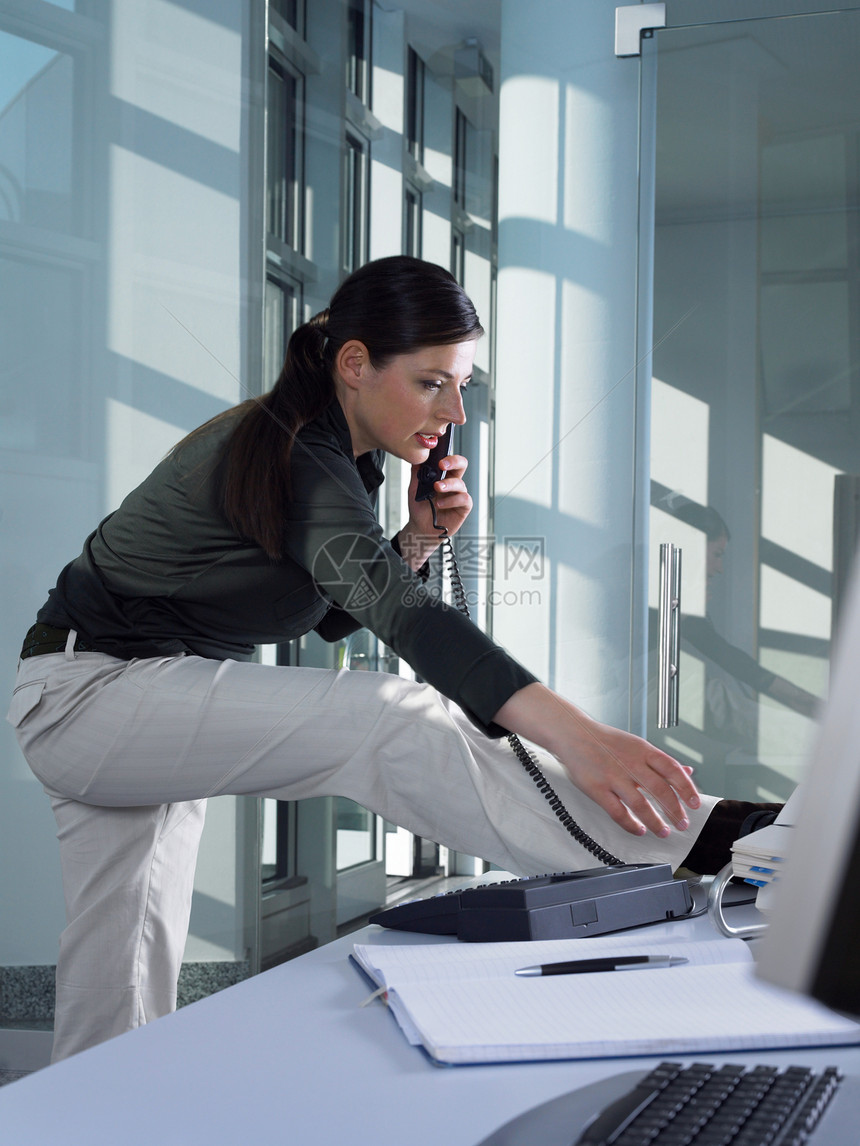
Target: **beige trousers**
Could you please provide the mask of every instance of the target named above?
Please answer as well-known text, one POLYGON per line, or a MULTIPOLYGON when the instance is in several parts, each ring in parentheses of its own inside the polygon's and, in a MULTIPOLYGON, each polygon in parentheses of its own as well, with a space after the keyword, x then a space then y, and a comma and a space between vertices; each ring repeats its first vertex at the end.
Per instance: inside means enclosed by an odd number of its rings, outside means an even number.
MULTIPOLYGON (((102 654, 65 652, 22 660, 9 714, 28 762, 52 799, 57 820, 68 921, 58 959, 54 1058, 64 1057, 172 1010, 187 930, 194 869, 206 798, 224 793, 295 799, 326 795, 345 795, 415 833, 520 874, 581 869, 598 863, 565 830, 503 740, 490 740, 454 705, 431 688, 392 675, 213 661, 190 656, 123 661, 102 654)), ((583 830, 626 862, 667 862, 677 868, 693 845, 717 798, 704 797, 700 811, 689 813, 691 829, 664 839, 631 837, 574 787, 556 759, 537 749, 542 769, 583 830)))

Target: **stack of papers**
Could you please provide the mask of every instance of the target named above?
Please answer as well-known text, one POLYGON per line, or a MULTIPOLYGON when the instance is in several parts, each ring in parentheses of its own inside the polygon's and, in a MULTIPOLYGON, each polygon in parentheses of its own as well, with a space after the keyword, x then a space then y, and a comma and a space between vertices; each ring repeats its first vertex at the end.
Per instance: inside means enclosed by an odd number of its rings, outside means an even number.
POLYGON ((757 887, 762 887, 779 879, 787 856, 792 834, 791 825, 782 825, 775 822, 770 825, 738 840, 732 845, 732 869, 734 875, 757 887))
POLYGON ((801 798, 801 790, 798 786, 773 823, 735 841, 732 847, 732 874, 757 887, 764 887, 779 880, 787 858, 793 834, 793 829, 801 798))

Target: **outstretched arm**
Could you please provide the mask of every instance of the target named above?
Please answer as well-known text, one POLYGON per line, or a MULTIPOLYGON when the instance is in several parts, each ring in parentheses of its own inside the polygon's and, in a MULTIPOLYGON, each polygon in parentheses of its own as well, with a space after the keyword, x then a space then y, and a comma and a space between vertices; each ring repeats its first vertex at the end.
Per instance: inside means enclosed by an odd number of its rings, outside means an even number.
POLYGON ((640 737, 596 721, 541 683, 532 683, 514 693, 494 716, 497 724, 530 740, 549 751, 560 760, 579 789, 598 804, 624 829, 634 835, 644 835, 648 829, 662 839, 670 834, 667 819, 680 831, 689 826, 684 805, 692 809, 699 808, 700 800, 687 768, 640 737))

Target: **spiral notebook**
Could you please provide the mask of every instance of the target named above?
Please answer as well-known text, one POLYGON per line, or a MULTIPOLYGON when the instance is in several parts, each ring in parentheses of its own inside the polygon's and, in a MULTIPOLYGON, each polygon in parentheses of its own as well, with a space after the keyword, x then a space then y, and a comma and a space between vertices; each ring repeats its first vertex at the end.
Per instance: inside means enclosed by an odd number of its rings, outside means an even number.
POLYGON ((489 944, 355 945, 353 958, 384 993, 383 997, 410 1043, 420 1046, 438 1063, 459 1064, 691 1053, 731 1050, 860 1044, 860 1026, 818 1004, 757 980, 749 945, 737 939, 646 941, 641 934, 633 933, 609 937, 489 944), (673 968, 545 976, 529 978, 514 975, 517 968, 544 963, 632 953, 680 955, 690 962, 673 968))

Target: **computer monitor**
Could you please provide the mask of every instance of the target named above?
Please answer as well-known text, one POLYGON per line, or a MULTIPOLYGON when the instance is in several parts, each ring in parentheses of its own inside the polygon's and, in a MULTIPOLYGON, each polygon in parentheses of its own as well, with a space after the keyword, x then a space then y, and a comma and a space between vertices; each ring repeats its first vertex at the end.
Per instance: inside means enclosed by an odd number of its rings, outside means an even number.
POLYGON ((860 1018, 860 569, 857 562, 841 611, 832 663, 830 691, 811 761, 802 784, 800 810, 789 849, 785 874, 774 888, 773 911, 759 950, 758 973, 765 980, 802 992, 845 1014, 860 1018))

